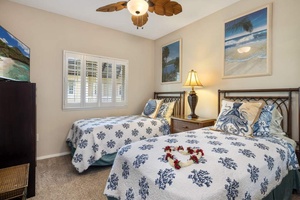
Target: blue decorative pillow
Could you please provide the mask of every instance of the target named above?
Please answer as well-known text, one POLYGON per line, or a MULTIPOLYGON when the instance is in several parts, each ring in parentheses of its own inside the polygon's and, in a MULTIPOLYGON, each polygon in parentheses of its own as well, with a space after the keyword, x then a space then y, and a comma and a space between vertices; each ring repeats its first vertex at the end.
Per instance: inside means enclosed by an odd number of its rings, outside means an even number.
POLYGON ((163 103, 162 104, 158 112, 157 117, 158 118, 170 118, 171 114, 172 115, 175 103, 175 101, 171 102, 163 103))
POLYGON ((143 113, 142 111, 142 116, 144 116, 152 118, 156 118, 158 111, 163 101, 164 100, 149 99, 144 108, 143 113))
POLYGON ((247 103, 241 102, 234 102, 223 100, 222 103, 222 108, 218 117, 217 121, 215 125, 212 129, 222 131, 226 133, 244 136, 252 136, 253 132, 252 126, 256 121, 258 118, 259 114, 261 110, 262 103, 259 102, 255 103, 245 102, 247 103))
POLYGON ((253 136, 267 137, 270 136, 270 126, 272 118, 272 113, 275 106, 273 104, 271 105, 266 105, 263 107, 258 120, 254 125, 253 128, 253 136))

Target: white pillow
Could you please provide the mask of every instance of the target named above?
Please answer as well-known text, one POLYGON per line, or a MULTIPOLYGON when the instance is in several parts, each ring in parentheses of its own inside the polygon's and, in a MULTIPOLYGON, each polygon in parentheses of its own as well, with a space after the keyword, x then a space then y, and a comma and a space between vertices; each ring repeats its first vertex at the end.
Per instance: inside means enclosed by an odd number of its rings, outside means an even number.
POLYGON ((285 135, 285 134, 281 126, 281 123, 283 119, 283 117, 277 109, 273 109, 272 115, 272 119, 270 125, 270 134, 274 134, 285 135))
POLYGON ((142 111, 142 116, 144 116, 152 118, 156 118, 158 111, 163 101, 164 100, 150 99, 149 99, 144 108, 143 113, 142 111))

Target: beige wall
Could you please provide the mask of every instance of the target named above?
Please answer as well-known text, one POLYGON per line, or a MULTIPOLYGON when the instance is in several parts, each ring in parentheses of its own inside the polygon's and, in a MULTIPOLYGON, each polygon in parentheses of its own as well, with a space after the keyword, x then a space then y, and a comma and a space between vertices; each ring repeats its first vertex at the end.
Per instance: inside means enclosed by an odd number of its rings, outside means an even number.
POLYGON ((43 157, 63 153, 69 151, 65 143, 66 136, 73 121, 83 118, 119 115, 134 114, 141 113, 147 98, 152 97, 154 89, 153 81, 154 79, 154 41, 145 39, 87 23, 58 15, 24 6, 7 1, 0 0, 0 25, 9 31, 27 45, 31 50, 31 82, 37 83, 37 134, 39 134, 39 141, 37 145, 37 157, 43 157), (129 60, 129 102, 127 108, 117 109, 92 110, 84 111, 62 111, 62 76, 63 50, 67 50, 85 53, 129 60))
MULTIPOLYGON (((195 113, 203 117, 212 118, 217 118, 217 89, 235 89, 276 88, 281 88, 300 87, 300 39, 299 35, 300 29, 300 11, 299 13, 300 4, 300 0, 278 0, 272 1, 268 0, 253 0, 249 1, 243 0, 235 4, 170 34, 155 41, 155 66, 156 70, 155 79, 155 90, 159 91, 174 90, 183 90, 190 91, 190 88, 183 88, 183 83, 187 77, 188 71, 192 69, 196 70, 204 88, 196 90, 199 99, 195 113), (272 33, 271 49, 272 53, 271 63, 272 69, 272 76, 253 77, 229 79, 222 79, 223 54, 224 44, 224 22, 249 12, 255 9, 268 4, 273 1, 272 33), (161 85, 161 47, 166 44, 179 38, 182 38, 182 83, 177 84, 161 85)), ((188 104, 186 108, 187 113, 191 113, 188 104)))
MULTIPOLYGON (((153 41, 134 36, 98 26, 39 10, 27 7, 7 1, 0 0, 0 24, 29 46, 31 50, 31 82, 37 83, 37 131, 39 138, 37 153, 39 157, 45 157, 69 151, 65 144, 65 138, 73 121, 83 118, 140 113, 146 100, 152 96, 153 91, 174 91, 183 90, 190 91, 190 88, 182 88, 183 83, 161 85, 161 46, 180 38, 182 39, 182 83, 186 79, 188 71, 192 69, 197 71, 204 88, 197 90, 199 101, 195 112, 203 117, 217 118, 217 89, 300 87, 300 39, 299 35, 300 29, 299 21, 300 17, 298 10, 300 4, 300 0, 253 0, 249 1, 243 0, 233 5, 157 40, 153 41), (128 107, 116 110, 62 111, 62 54, 63 50, 68 50, 129 60, 129 102, 128 107), (224 22, 264 5, 273 1, 272 49, 272 75, 260 77, 228 79, 221 78, 224 37, 224 22)), ((186 111, 190 112, 188 105, 186 111)))

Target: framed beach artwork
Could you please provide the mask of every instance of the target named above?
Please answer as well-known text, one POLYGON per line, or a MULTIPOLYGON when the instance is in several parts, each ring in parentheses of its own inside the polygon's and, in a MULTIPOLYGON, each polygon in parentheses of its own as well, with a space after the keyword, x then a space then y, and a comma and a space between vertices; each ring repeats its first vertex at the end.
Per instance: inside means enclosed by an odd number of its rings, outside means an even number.
POLYGON ((0 25, 0 80, 24 81, 29 82, 30 80, 30 50, 28 46, 27 46, 0 25))
POLYGON ((168 44, 167 44, 162 47, 162 82, 163 84, 168 83, 177 83, 181 82, 181 39, 180 39, 168 44))
POLYGON ((271 49, 270 45, 271 37, 271 15, 272 3, 267 5, 230 21, 225 22, 224 60, 223 73, 223 78, 232 78, 241 77, 258 76, 271 75, 271 49))

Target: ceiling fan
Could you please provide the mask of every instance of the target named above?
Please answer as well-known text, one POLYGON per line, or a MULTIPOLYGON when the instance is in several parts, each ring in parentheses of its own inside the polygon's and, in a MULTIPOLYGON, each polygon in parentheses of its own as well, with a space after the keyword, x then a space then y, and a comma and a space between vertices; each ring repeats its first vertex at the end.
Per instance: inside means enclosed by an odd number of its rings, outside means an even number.
POLYGON ((128 1, 121 1, 103 6, 97 9, 96 11, 103 12, 108 12, 119 11, 125 8, 127 8, 132 15, 131 19, 132 19, 133 24, 137 26, 137 28, 142 27, 147 23, 149 15, 148 15, 147 11, 156 13, 158 15, 164 16, 169 16, 176 15, 182 12, 182 6, 178 3, 174 1, 168 0, 130 0, 128 1))

